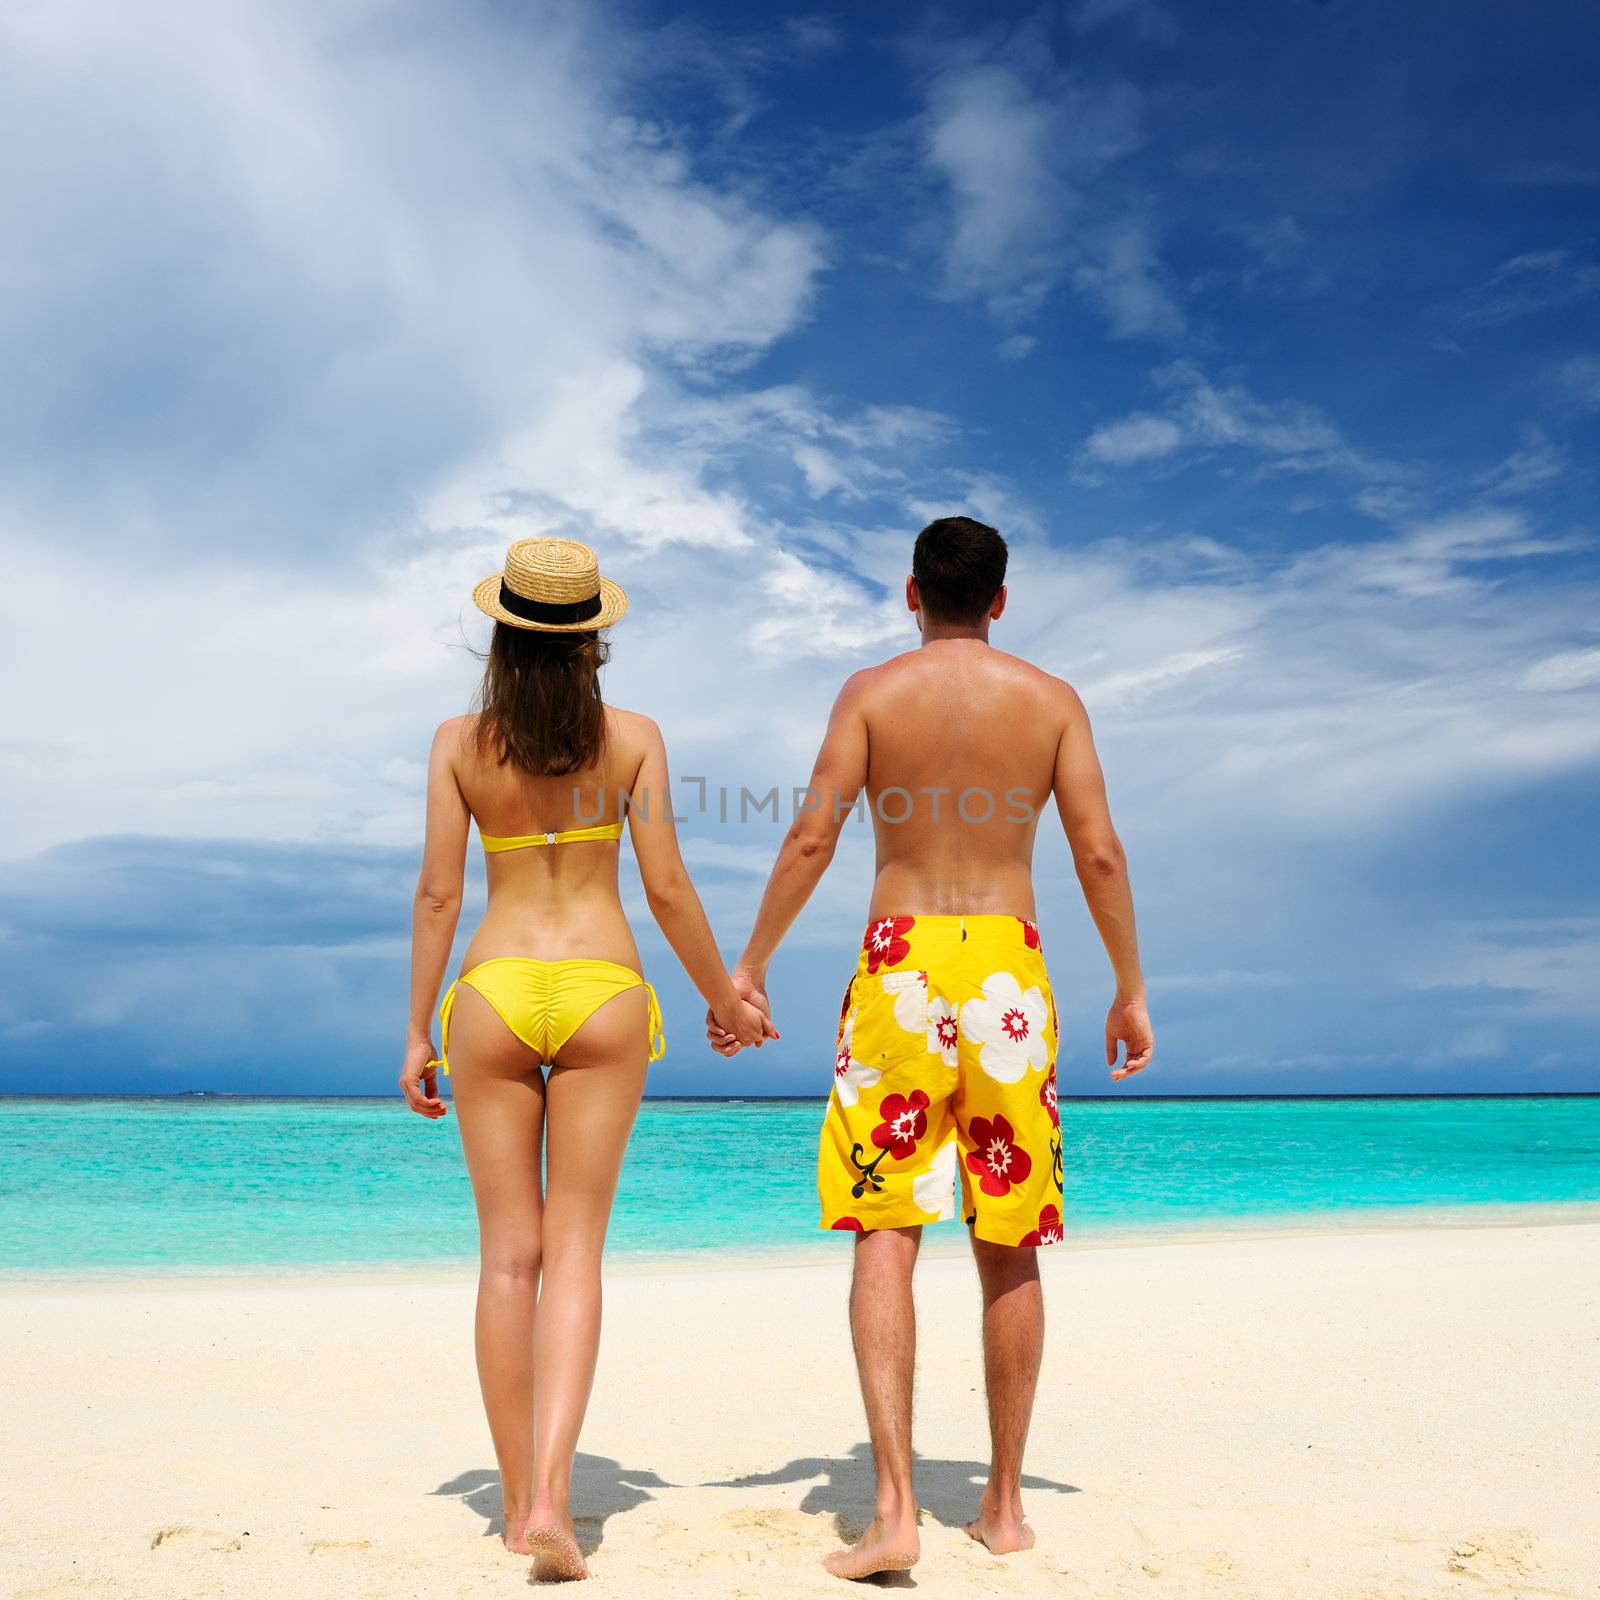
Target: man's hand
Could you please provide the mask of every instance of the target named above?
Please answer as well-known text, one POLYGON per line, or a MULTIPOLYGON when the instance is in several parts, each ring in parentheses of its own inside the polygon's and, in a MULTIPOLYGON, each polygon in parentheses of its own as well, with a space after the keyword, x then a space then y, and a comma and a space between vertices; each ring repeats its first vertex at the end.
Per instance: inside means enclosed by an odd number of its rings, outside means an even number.
POLYGON ((1127 997, 1119 995, 1113 1002, 1108 1015, 1106 1027, 1106 1057, 1113 1082, 1118 1082, 1142 1070, 1150 1061, 1154 1047, 1154 1034, 1143 995, 1127 997), (1123 1066, 1118 1067, 1119 1044, 1124 1050, 1123 1066))
MULTIPOLYGON (((732 974, 735 987, 742 1000, 755 1007, 767 1020, 767 1037, 776 1038, 780 1036, 770 1022, 770 1003, 765 992, 765 976, 755 974, 741 967, 732 974)), ((719 1025, 712 1011, 708 1008, 706 1022, 707 1041, 714 1052, 727 1058, 737 1054, 742 1045, 734 1035, 719 1025)))

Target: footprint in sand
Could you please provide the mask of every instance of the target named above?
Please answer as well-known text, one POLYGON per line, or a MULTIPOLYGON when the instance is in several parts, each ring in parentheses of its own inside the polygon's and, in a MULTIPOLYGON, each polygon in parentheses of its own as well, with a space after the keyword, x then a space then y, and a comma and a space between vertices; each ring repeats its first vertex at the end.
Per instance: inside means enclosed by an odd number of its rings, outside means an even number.
POLYGON ((367 1551, 372 1548, 372 1541, 363 1539, 345 1541, 333 1540, 320 1540, 312 1542, 308 1547, 309 1553, 313 1555, 326 1554, 353 1554, 367 1551))
POLYGON ((1488 1580, 1526 1577, 1541 1570, 1533 1537, 1526 1529, 1513 1528, 1460 1540, 1452 1548, 1446 1560, 1447 1569, 1455 1573, 1488 1580))
POLYGON ((775 1507, 743 1510, 726 1513, 719 1520, 730 1532, 765 1541, 775 1539, 787 1545, 809 1544, 815 1542, 820 1534, 817 1519, 799 1511, 788 1508, 775 1507))
POLYGON ((1171 1574, 1176 1581, 1196 1576, 1211 1579, 1234 1580, 1238 1573, 1237 1562, 1223 1550, 1202 1549, 1168 1553, 1156 1552, 1141 1560, 1138 1570, 1146 1578, 1159 1581, 1171 1574))
POLYGON ((217 1553, 239 1552, 243 1548, 242 1539, 225 1535, 215 1530, 198 1529, 182 1525, 168 1525, 157 1530, 150 1542, 150 1549, 176 1543, 217 1553))
POLYGON ((709 1544, 703 1544, 693 1563, 698 1567, 747 1566, 757 1564, 776 1549, 794 1550, 831 1548, 826 1530, 816 1518, 789 1508, 773 1507, 738 1510, 723 1514, 716 1520, 726 1535, 709 1544))

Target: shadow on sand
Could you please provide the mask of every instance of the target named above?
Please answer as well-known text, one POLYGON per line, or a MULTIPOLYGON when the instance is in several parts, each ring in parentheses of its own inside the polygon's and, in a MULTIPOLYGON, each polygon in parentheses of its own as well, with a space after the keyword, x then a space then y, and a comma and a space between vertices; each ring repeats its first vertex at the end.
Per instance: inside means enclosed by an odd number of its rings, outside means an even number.
MULTIPOLYGON (((578 1542, 586 1557, 592 1555, 602 1542, 605 1522, 610 1516, 631 1510, 655 1497, 650 1491, 672 1486, 651 1471, 625 1468, 615 1460, 579 1452, 575 1462, 571 1499, 578 1542)), ((486 1468, 464 1471, 431 1492, 436 1495, 457 1498, 485 1520, 485 1536, 499 1537, 504 1533, 500 1479, 497 1472, 486 1468)))
MULTIPOLYGON (((840 1539, 855 1539, 874 1515, 875 1484, 870 1445, 864 1442, 853 1446, 847 1456, 798 1458, 780 1469, 707 1484, 702 1487, 750 1488, 802 1482, 819 1478, 799 1505, 802 1513, 831 1515, 840 1539)), ((915 1456, 914 1479, 919 1504, 926 1513, 945 1526, 961 1528, 976 1516, 988 1471, 987 1463, 915 1456)), ((1067 1494, 1079 1492, 1075 1486, 1031 1474, 1023 1474, 1022 1489, 1067 1494)))

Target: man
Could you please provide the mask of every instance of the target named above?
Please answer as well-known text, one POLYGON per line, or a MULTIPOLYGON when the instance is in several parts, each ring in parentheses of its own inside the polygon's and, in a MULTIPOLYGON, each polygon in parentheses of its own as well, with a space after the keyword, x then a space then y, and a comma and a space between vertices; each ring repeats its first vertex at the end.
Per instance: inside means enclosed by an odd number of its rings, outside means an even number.
MULTIPOLYGON (((767 964, 829 864, 842 824, 864 787, 874 820, 877 861, 866 938, 840 1017, 835 1080, 820 1143, 822 1226, 856 1233, 850 1318, 877 1477, 876 1516, 857 1544, 826 1557, 827 1570, 846 1579, 910 1567, 920 1555, 911 1443, 915 1335, 912 1278, 923 1224, 951 1214, 957 1171, 982 1289, 985 1372, 992 1448, 989 1479, 970 1534, 1001 1555, 1033 1544, 1020 1499, 1022 1459, 1042 1353, 1043 1307, 1035 1247, 1061 1239, 1062 1160, 1055 1077, 1057 1020, 1036 926, 1031 861, 1038 816, 1053 795, 1091 912, 1112 962, 1117 990, 1106 1024, 1106 1058, 1117 1081, 1147 1066, 1153 1047, 1124 853, 1112 825, 1087 715, 1068 684, 988 644, 989 628, 1005 612, 1007 547, 995 529, 963 516, 937 519, 918 535, 905 599, 921 630, 921 647, 849 678, 835 703, 806 802, 783 841, 736 977, 745 993, 765 1008, 767 964)), ((738 1046, 708 1022, 708 1038, 725 1055, 738 1046)))

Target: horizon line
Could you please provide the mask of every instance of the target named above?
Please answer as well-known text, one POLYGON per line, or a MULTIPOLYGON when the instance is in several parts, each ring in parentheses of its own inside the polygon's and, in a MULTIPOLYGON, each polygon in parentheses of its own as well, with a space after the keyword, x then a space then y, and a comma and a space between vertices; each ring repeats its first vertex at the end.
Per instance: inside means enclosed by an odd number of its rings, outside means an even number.
MULTIPOLYGON (((1110 1103, 1268 1101, 1316 1101, 1600 1098, 1600 1090, 1504 1090, 1435 1091, 1203 1093, 1175 1094, 1140 1092, 1060 1095, 1063 1101, 1110 1103)), ((0 1089, 0 1100, 220 1100, 301 1102, 390 1101, 404 1105, 402 1097, 395 1093, 297 1094, 198 1089, 175 1091, 37 1091, 0 1089)), ((823 1104, 830 1097, 818 1094, 645 1094, 640 1103, 764 1103, 823 1104)))

